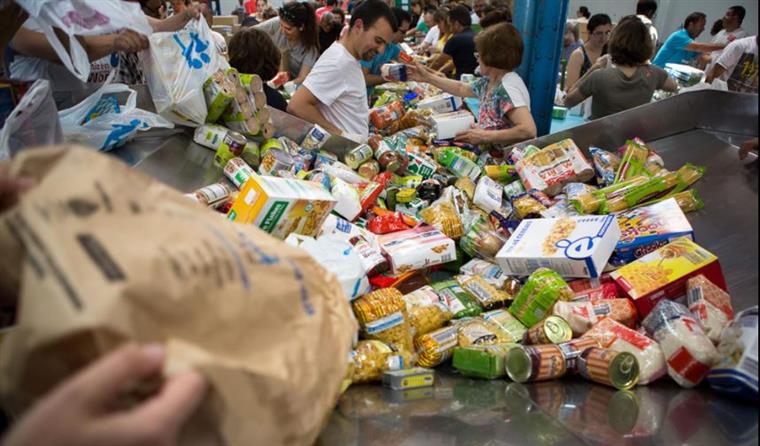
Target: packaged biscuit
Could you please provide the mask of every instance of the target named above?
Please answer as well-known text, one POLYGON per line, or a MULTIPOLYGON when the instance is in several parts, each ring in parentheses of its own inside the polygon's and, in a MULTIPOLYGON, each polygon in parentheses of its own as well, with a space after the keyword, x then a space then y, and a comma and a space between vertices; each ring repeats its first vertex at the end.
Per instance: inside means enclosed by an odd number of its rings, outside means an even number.
POLYGON ((464 291, 468 293, 476 299, 484 310, 489 310, 506 307, 512 301, 513 297, 508 293, 495 287, 479 276, 475 276, 459 275, 456 279, 464 291))
POLYGON ((567 182, 586 182, 593 178, 594 170, 580 150, 570 138, 546 147, 519 160, 516 164, 517 171, 523 184, 527 190, 536 189, 553 196, 559 193, 567 182))
POLYGON ((447 326, 423 335, 417 336, 414 340, 414 344, 418 357, 417 364, 423 367, 434 367, 442 363, 451 357, 453 351, 458 345, 458 330, 456 326, 447 326))
POLYGON ((698 275, 687 280, 687 299, 689 310, 694 319, 698 321, 710 340, 717 344, 720 340, 722 330, 733 320, 734 316, 730 295, 702 275, 698 275))
POLYGON ((408 271, 420 269, 449 262, 456 258, 455 242, 433 226, 421 226, 415 228, 383 235, 378 237, 382 249, 389 260, 393 274, 398 274, 408 271))
POLYGON ((406 306, 401 292, 394 288, 384 288, 367 294, 353 301, 352 305, 363 334, 366 338, 379 340, 399 350, 412 352, 412 335, 408 321, 406 306))
POLYGON ((689 278, 702 274, 709 280, 724 290, 728 289, 717 257, 684 236, 611 273, 611 276, 628 298, 632 299, 641 317, 646 317, 660 299, 676 299, 686 295, 686 283, 689 278))
POLYGON ((330 193, 314 182, 273 177, 266 177, 253 174, 245 183, 227 216, 229 220, 255 225, 274 236, 283 239, 293 232, 307 236, 316 236, 325 220, 337 203, 330 193))
POLYGON ((534 325, 550 314, 553 305, 559 300, 570 301, 573 296, 572 291, 558 273, 546 268, 539 268, 529 277, 509 308, 509 312, 525 325, 529 327, 534 325))
POLYGON ((455 319, 466 317, 475 317, 481 313, 482 309, 476 301, 467 293, 463 290, 457 281, 453 280, 438 282, 431 285, 438 294, 443 303, 447 306, 455 319))

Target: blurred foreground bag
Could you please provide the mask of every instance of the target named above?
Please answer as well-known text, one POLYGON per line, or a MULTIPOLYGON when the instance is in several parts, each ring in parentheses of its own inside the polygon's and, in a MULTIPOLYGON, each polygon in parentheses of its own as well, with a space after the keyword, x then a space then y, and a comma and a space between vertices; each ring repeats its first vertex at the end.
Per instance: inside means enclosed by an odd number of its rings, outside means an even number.
POLYGON ((209 396, 184 432, 181 445, 312 445, 336 401, 356 327, 346 297, 333 274, 328 274, 304 251, 291 247, 252 226, 236 224, 188 200, 179 193, 109 157, 80 147, 58 147, 24 151, 12 161, 11 174, 36 177, 38 185, 22 197, 17 207, 0 216, 0 289, 20 296, 18 324, 0 348, 0 401, 15 412, 21 411, 65 377, 125 341, 165 341, 168 358, 166 374, 197 368, 211 381, 209 396))

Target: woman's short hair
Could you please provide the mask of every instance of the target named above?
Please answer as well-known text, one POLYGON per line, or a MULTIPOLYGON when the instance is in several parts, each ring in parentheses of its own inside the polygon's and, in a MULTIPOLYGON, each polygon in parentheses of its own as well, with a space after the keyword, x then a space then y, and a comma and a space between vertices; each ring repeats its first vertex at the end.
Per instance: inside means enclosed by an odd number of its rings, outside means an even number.
POLYGON ((475 38, 476 50, 478 51, 481 63, 490 67, 511 71, 515 70, 521 63, 524 48, 522 39, 516 28, 511 23, 501 23, 491 26, 479 33, 475 38))
POLYGON ((654 46, 647 27, 637 16, 627 16, 622 18, 613 31, 607 45, 612 62, 619 65, 631 66, 635 66, 643 64, 652 57, 654 50, 654 46))
POLYGON ((252 74, 257 74, 265 81, 270 80, 276 76, 278 72, 281 59, 281 54, 269 35, 265 32, 254 27, 248 27, 240 30, 232 36, 228 46, 229 62, 230 66, 236 69, 241 73, 252 74))

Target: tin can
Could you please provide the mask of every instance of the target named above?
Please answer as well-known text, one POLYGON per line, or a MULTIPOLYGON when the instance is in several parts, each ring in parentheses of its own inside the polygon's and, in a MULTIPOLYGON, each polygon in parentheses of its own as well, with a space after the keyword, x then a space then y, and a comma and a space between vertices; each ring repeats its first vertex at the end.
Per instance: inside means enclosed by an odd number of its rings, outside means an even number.
POLYGON ((360 165, 357 171, 359 175, 368 180, 372 179, 380 173, 380 167, 378 162, 374 160, 368 160, 360 165))
POLYGON ((283 170, 290 170, 295 164, 294 158, 285 151, 276 149, 269 149, 262 158, 259 168, 260 175, 275 176, 278 171, 283 170))
POLYGON ((190 194, 186 194, 203 205, 210 207, 214 207, 229 199, 232 195, 233 191, 228 184, 219 182, 209 185, 199 189, 190 194))
POLYGON ((593 347, 585 350, 580 356, 578 362, 578 371, 580 375, 589 380, 623 390, 633 388, 638 382, 640 371, 638 362, 636 358, 633 354, 626 352, 618 352, 607 349, 593 347))
POLYGON ((407 78, 407 72, 406 65, 397 63, 389 63, 381 66, 381 75, 384 80, 389 81, 402 82, 406 82, 407 78))
POLYGON ((600 345, 596 339, 590 337, 586 338, 579 338, 558 344, 563 353, 566 364, 567 372, 574 374, 578 372, 578 359, 580 356, 586 349, 594 347, 598 348, 600 345))
POLYGON ((405 113, 403 105, 399 100, 386 105, 372 109, 370 112, 370 120, 375 127, 375 128, 380 130, 389 126, 394 122, 400 119, 405 113))
POLYGON ((430 369, 419 367, 409 369, 386 371, 383 375, 383 384, 395 390, 413 389, 416 388, 433 386, 434 382, 434 371, 430 369))
POLYGON ((526 327, 506 310, 502 309, 490 311, 482 314, 482 318, 497 325, 508 337, 514 340, 514 342, 518 342, 523 339, 527 331, 526 327))
POLYGON ((248 141, 245 145, 242 153, 240 156, 246 163, 255 168, 259 166, 260 162, 260 155, 259 146, 256 142, 248 141))
POLYGON ((232 158, 241 156, 247 143, 246 138, 241 134, 230 130, 224 137, 222 142, 217 149, 214 158, 214 163, 219 167, 223 167, 232 158))
POLYGON ((208 122, 215 122, 219 120, 234 98, 234 86, 224 71, 220 70, 211 75, 203 84, 203 92, 206 102, 208 110, 206 120, 208 122))
POLYGON ((303 148, 311 150, 319 150, 327 141, 330 135, 326 130, 315 124, 309 131, 302 142, 301 145, 303 148))
POLYGON ((245 182, 250 178, 255 175, 255 173, 252 168, 239 157, 236 157, 229 160, 224 167, 223 171, 225 175, 238 189, 242 187, 245 182))
POLYGON ((551 345, 527 346, 520 346, 512 348, 507 355, 506 360, 506 371, 508 375, 512 380, 520 383, 525 382, 548 380, 558 378, 564 375, 566 371, 566 364, 561 349, 556 345, 551 345))
POLYGON ((538 345, 543 344, 558 344, 572 340, 572 331, 568 323, 562 318, 558 316, 550 316, 528 329, 525 335, 524 342, 528 344, 538 345))
POLYGON ((216 151, 221 144, 229 130, 223 126, 212 124, 204 124, 196 128, 193 138, 194 142, 202 146, 210 149, 216 151))
POLYGON ((366 161, 372 159, 373 155, 372 149, 369 145, 365 144, 361 144, 347 153, 345 157, 345 163, 353 169, 358 169, 359 166, 366 161))

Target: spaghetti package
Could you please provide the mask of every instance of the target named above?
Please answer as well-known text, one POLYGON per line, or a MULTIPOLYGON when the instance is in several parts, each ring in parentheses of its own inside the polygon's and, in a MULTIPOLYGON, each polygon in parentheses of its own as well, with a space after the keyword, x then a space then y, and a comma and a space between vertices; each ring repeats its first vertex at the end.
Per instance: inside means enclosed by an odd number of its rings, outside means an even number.
POLYGON ((414 343, 418 356, 417 365, 425 367, 434 367, 442 363, 452 356, 453 351, 458 345, 458 330, 456 326, 448 326, 417 337, 415 338, 414 343))
POLYGON ((411 367, 413 365, 409 354, 405 355, 393 350, 389 345, 377 340, 365 340, 358 342, 356 348, 351 352, 350 356, 353 367, 351 382, 356 383, 363 383, 377 381, 381 381, 384 371, 398 370, 411 367))

